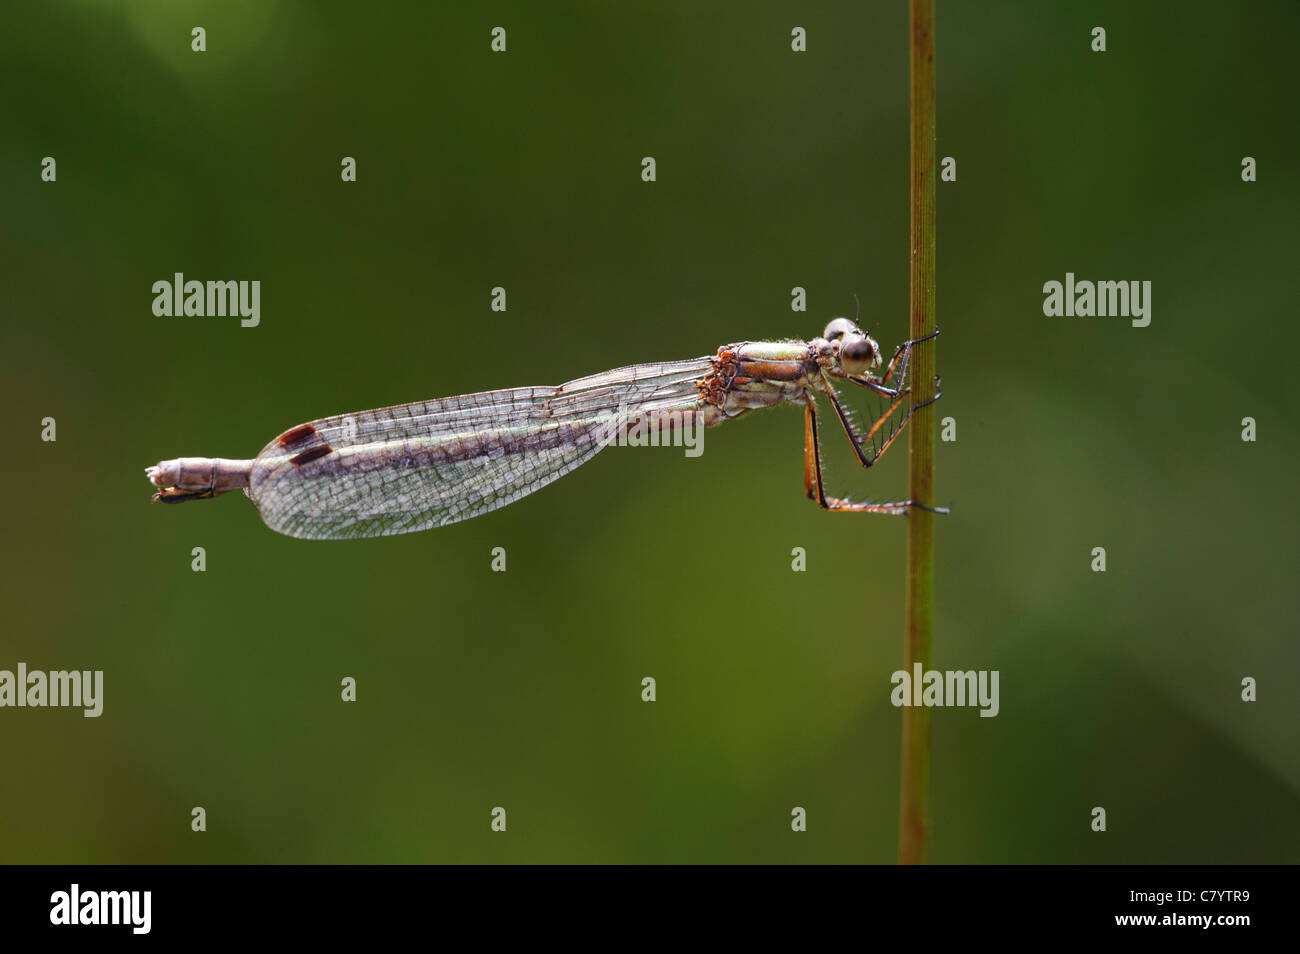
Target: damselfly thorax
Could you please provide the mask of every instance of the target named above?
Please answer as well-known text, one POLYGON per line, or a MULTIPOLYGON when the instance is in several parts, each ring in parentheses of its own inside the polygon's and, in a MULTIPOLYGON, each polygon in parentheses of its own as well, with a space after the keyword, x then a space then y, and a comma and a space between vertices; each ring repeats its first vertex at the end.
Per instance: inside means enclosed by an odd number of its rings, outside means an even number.
POLYGON ((901 514, 913 507, 933 509, 923 502, 861 503, 828 496, 824 491, 816 406, 819 395, 828 399, 863 467, 874 464, 904 429, 916 409, 940 397, 904 408, 911 392, 905 381, 911 349, 938 334, 900 344, 882 376, 874 373, 883 363, 878 343, 847 319, 837 318, 815 340, 745 342, 722 346, 714 356, 674 362, 632 365, 549 387, 518 388, 483 392, 325 418, 290 428, 268 444, 255 459, 177 458, 145 469, 162 502, 184 502, 243 488, 267 525, 278 532, 309 539, 364 538, 417 531, 482 515, 520 499, 583 464, 610 443, 611 430, 646 424, 653 429, 719 424, 760 408, 791 402, 805 408, 805 493, 826 510, 901 514), (847 382, 885 398, 887 407, 867 430, 858 429, 842 402, 834 383, 847 382))

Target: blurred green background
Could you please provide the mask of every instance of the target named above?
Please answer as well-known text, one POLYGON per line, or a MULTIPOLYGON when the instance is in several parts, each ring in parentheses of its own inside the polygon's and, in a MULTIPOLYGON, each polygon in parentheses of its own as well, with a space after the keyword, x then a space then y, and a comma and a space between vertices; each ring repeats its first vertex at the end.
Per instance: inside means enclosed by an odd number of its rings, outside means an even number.
MULTIPOLYGON (((704 453, 614 451, 507 510, 425 534, 333 545, 276 536, 240 495, 178 508, 151 506, 143 466, 179 455, 251 456, 284 428, 328 414, 511 385, 551 384, 627 363, 710 354, 725 341, 811 335, 855 305, 888 352, 906 333, 908 288, 906 3, 433 4, 95 2, 7 3, 0 32, 5 467, 0 668, 104 669, 105 711, 0 709, 0 862, 892 862, 896 848, 899 711, 889 704, 890 674, 900 666, 905 520, 824 514, 802 496, 802 415, 784 407, 708 433, 704 453), (261 280, 262 323, 153 317, 151 283, 180 271, 192 278, 261 280), (489 52, 491 27, 507 28, 508 53, 489 52), (358 703, 338 700, 343 676, 358 679, 358 703), (488 830, 493 806, 508 809, 508 833, 488 830), (341 157, 357 157, 358 182, 340 182, 341 157), (808 288, 808 313, 790 312, 794 285, 808 288), (808 52, 790 52, 791 27, 807 28, 808 52), (488 310, 495 285, 508 289, 508 313, 488 310), (208 832, 190 832, 193 805, 207 808, 208 832), (508 572, 490 573, 491 548, 507 549, 508 572), (190 52, 191 27, 207 29, 207 53, 190 52), (43 156, 57 158, 57 183, 39 181, 43 156), (808 832, 790 832, 794 805, 808 809, 808 832), (658 702, 639 701, 645 675, 658 679, 658 702), (658 182, 640 181, 644 155, 658 159, 658 182), (190 571, 192 547, 207 548, 207 573, 190 571), (57 418, 57 443, 39 440, 43 417, 57 418), (794 546, 807 548, 808 573, 791 572, 794 546)), ((958 441, 939 445, 937 493, 955 512, 938 524, 935 668, 1000 671, 1001 715, 935 710, 931 857, 938 862, 1298 862, 1300 854, 1300 704, 1297 700, 1295 304, 1297 5, 1103 4, 939 3, 939 155, 957 157, 958 181, 938 186, 938 364, 958 441), (1078 278, 1152 280, 1153 322, 1043 317, 1042 283, 1078 278), (1259 702, 1239 701, 1242 677, 1259 680, 1259 702), (1108 809, 1107 833, 1089 831, 1092 806, 1108 809), (1092 547, 1107 547, 1108 572, 1090 572, 1092 547), (1258 183, 1240 181, 1245 155, 1258 159, 1258 183), (1242 417, 1258 420, 1258 442, 1240 441, 1242 417), (1089 50, 1095 25, 1108 29, 1106 53, 1089 50)), ((829 427, 830 488, 879 501, 905 495, 905 453, 864 474, 829 427)))

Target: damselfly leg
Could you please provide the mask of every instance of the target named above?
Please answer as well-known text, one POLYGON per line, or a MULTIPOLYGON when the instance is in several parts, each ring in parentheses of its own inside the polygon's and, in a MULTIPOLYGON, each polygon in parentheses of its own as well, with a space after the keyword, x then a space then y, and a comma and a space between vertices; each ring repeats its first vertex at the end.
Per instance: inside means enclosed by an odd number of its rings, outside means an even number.
POLYGON ((899 423, 877 448, 869 444, 881 428, 910 395, 910 388, 904 388, 898 397, 874 423, 864 436, 859 436, 850 416, 838 399, 838 394, 832 385, 825 383, 824 389, 854 449, 855 453, 863 467, 870 467, 882 456, 909 423, 915 411, 938 400, 942 393, 939 389, 939 378, 935 377, 936 393, 925 401, 910 407, 899 423), (867 446, 873 447, 868 455, 867 446))
POLYGON ((826 495, 820 453, 817 418, 814 401, 810 396, 805 411, 805 487, 807 496, 825 510, 831 511, 884 513, 898 515, 906 513, 911 506, 923 506, 913 501, 905 501, 886 503, 862 503, 826 495))
MULTIPOLYGON (((874 465, 903 431, 918 408, 929 405, 940 397, 939 380, 935 379, 936 392, 934 396, 908 409, 895 428, 877 445, 876 436, 910 397, 911 388, 905 383, 912 345, 937 336, 938 331, 922 338, 906 341, 897 349, 884 374, 848 376, 848 380, 892 400, 866 432, 860 435, 849 413, 840 401, 838 393, 829 381, 824 381, 821 390, 827 395, 860 464, 865 468, 874 465), (888 386, 896 373, 898 377, 896 387, 888 386)), ((858 503, 825 495, 815 400, 810 395, 806 402, 805 421, 805 488, 808 496, 824 509, 831 510, 901 514, 913 507, 946 514, 947 508, 937 508, 912 500, 887 503, 858 503)))

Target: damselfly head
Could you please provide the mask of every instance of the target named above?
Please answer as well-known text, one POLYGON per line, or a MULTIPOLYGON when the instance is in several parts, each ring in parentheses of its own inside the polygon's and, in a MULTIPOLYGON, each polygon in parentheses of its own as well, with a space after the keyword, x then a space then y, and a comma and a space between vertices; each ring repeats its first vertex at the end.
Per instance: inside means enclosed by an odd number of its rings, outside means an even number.
POLYGON ((855 322, 843 317, 838 317, 829 322, 824 331, 823 336, 826 340, 834 342, 849 334, 861 335, 861 331, 855 322))
POLYGON ((842 317, 832 320, 826 327, 823 337, 828 341, 838 354, 840 366, 846 374, 855 375, 864 373, 879 366, 881 362, 879 346, 869 335, 864 334, 854 322, 842 317))

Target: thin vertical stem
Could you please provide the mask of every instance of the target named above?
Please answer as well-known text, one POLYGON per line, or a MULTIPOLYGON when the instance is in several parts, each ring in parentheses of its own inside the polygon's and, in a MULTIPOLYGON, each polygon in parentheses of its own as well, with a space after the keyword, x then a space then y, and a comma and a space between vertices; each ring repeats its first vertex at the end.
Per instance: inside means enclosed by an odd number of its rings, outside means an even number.
MULTIPOLYGON (((935 216, 936 154, 934 31, 934 0, 910 0, 910 233, 911 239, 910 338, 919 339, 935 330, 935 216)), ((930 710, 922 705, 902 707, 899 837, 898 859, 903 864, 925 863, 928 850, 928 805, 931 746, 930 710)), ((930 668, 933 584, 933 513, 916 507, 909 510, 905 615, 905 661, 909 679, 915 675, 917 663, 924 672, 930 668)), ((934 404, 915 410, 909 437, 909 499, 933 505, 934 404)), ((914 408, 934 395, 935 339, 918 346, 913 356, 911 403, 914 408)))

